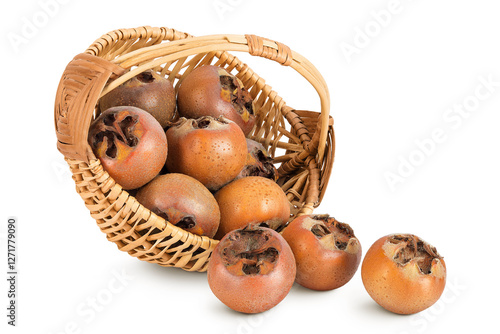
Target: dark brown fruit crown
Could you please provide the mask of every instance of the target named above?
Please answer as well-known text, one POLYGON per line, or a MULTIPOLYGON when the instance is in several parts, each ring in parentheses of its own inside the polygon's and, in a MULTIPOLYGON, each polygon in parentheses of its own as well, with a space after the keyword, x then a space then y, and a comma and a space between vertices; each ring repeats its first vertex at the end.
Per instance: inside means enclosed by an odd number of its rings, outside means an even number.
POLYGON ((249 176, 259 176, 267 178, 277 182, 278 179, 278 172, 276 168, 273 163, 273 159, 272 159, 263 145, 256 141, 251 139, 247 139, 247 146, 248 152, 246 165, 236 178, 237 179, 249 176))
POLYGON ((271 231, 253 224, 249 224, 244 228, 230 232, 227 238, 223 239, 221 244, 222 260, 228 271, 232 272, 236 275, 265 275, 270 273, 274 268, 278 261, 281 248, 279 243, 273 235, 271 231))
POLYGON ((427 275, 431 273, 432 262, 436 259, 441 260, 442 258, 437 251, 436 248, 412 234, 395 234, 388 238, 388 242, 389 242, 398 246, 392 260, 400 266, 403 266, 415 259, 415 261, 421 273, 427 275))
POLYGON ((221 96, 226 100, 232 104, 234 108, 242 117, 244 121, 248 122, 249 118, 253 116, 254 112, 253 101, 248 91, 244 87, 241 81, 234 76, 226 72, 227 75, 221 74, 219 78, 221 86, 221 96))
POLYGON ((340 250, 355 254, 359 251, 360 246, 352 228, 348 224, 340 222, 326 214, 327 215, 312 215, 311 219, 319 222, 311 227, 311 232, 319 239, 321 244, 325 247, 334 250, 340 250))
POLYGON ((112 113, 103 114, 101 120, 94 123, 89 132, 89 141, 93 150, 97 150, 104 143, 107 148, 105 152, 106 156, 112 159, 116 158, 118 152, 117 141, 119 141, 123 144, 131 148, 137 146, 140 140, 137 135, 136 137, 135 128, 138 121, 138 115, 130 114, 122 118, 117 119, 117 114, 121 111, 111 112, 112 113))

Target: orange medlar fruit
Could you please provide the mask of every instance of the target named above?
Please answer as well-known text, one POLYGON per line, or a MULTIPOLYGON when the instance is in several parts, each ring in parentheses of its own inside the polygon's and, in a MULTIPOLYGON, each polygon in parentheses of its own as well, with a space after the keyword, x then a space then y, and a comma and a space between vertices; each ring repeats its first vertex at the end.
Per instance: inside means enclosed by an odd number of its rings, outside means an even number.
POLYGON ((125 189, 134 189, 142 186, 154 178, 160 171, 165 163, 168 150, 166 137, 163 129, 153 116, 145 111, 135 107, 123 106, 108 109, 101 114, 91 124, 88 136, 88 141, 94 153, 110 176, 125 189))
POLYGON ((246 136, 250 133, 255 124, 254 103, 249 93, 245 88, 241 80, 229 73, 223 68, 211 65, 205 65, 195 69, 184 78, 180 85, 177 98, 179 116, 189 118, 198 118, 202 116, 211 116, 216 117, 223 116, 233 121, 240 127, 246 136))
POLYGON ((143 205, 154 213, 173 224, 190 232, 195 234, 213 237, 217 230, 220 220, 220 214, 218 205, 215 199, 208 189, 195 179, 183 174, 171 173, 158 176, 139 190, 135 197, 143 205))
POLYGON ((283 231, 282 235, 291 247, 295 257, 297 268, 296 282, 307 288, 315 290, 330 290, 338 288, 347 283, 354 275, 358 268, 361 258, 361 246, 352 229, 348 224, 339 222, 334 218, 327 215, 302 215, 293 220, 283 231))
POLYGON ((371 297, 384 308, 392 312, 400 314, 411 314, 419 312, 433 305, 440 297, 444 289, 446 281, 446 267, 444 261, 435 248, 415 235, 409 234, 393 234, 381 238, 374 243, 367 252, 363 261, 361 271, 363 284, 371 297))
POLYGON ((100 110, 103 111, 111 107, 120 106, 134 106, 149 112, 160 124, 163 128, 166 127, 167 123, 173 119, 176 106, 176 100, 175 91, 172 83, 166 78, 151 70, 147 70, 130 79, 114 89, 100 99, 99 104, 100 110))
POLYGON ((182 118, 171 126, 166 132, 168 143, 169 156, 167 157, 166 166, 169 172, 183 173, 193 177, 198 180, 210 190, 215 191, 234 179, 245 165, 247 152, 246 139, 241 130, 235 123, 223 117, 215 118, 207 116, 196 119, 190 119, 182 118))
POLYGON ((215 194, 221 213, 221 222, 215 238, 220 239, 227 233, 234 229, 241 228, 250 223, 259 223, 266 227, 276 230, 285 225, 290 217, 290 204, 284 192, 278 184, 271 180, 260 176, 250 176, 233 181, 225 186, 215 194))
POLYGON ((214 249, 208 266, 207 275, 209 286, 216 297, 233 310, 245 313, 259 313, 270 309, 283 300, 290 290, 294 281, 296 270, 293 254, 285 240, 276 232, 268 228, 250 224, 242 229, 235 230, 227 234, 214 249))

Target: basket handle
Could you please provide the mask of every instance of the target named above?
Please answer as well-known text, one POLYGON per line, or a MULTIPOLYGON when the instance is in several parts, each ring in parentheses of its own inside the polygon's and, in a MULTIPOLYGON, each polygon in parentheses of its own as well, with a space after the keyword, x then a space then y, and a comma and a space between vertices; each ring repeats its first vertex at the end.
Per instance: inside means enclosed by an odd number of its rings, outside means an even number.
POLYGON ((272 41, 277 47, 268 46, 269 42, 265 44, 263 38, 255 35, 251 35, 247 34, 245 36, 249 50, 249 53, 254 56, 259 56, 271 60, 275 61, 285 66, 290 66, 293 60, 292 52, 289 47, 279 42, 272 41))
POLYGON ((87 138, 91 120, 95 107, 101 92, 108 80, 113 77, 118 77, 127 71, 121 67, 101 58, 91 55, 82 53, 77 55, 67 66, 60 81, 57 91, 55 104, 54 117, 57 139, 57 146, 59 151, 67 158, 75 159, 89 163, 90 157, 94 156, 87 142, 87 138))
POLYGON ((320 73, 308 60, 297 53, 293 52, 290 48, 282 43, 264 38, 254 35, 244 35, 248 46, 248 51, 251 55, 263 57, 277 62, 285 66, 291 66, 309 82, 316 90, 321 100, 321 112, 320 114, 321 122, 318 122, 319 128, 308 145, 307 150, 311 152, 310 148, 315 147, 318 154, 320 165, 322 162, 330 124, 329 107, 329 93, 326 83, 320 73))
POLYGON ((100 52, 109 46, 120 50, 114 43, 121 41, 126 45, 127 41, 140 40, 147 40, 146 47, 157 43, 152 48, 152 57, 160 57, 149 63, 148 67, 157 65, 166 60, 173 60, 177 57, 186 57, 200 52, 219 51, 241 51, 276 61, 285 66, 290 66, 305 78, 316 89, 321 101, 321 105, 319 137, 313 138, 318 141, 317 154, 321 165, 326 145, 328 130, 330 101, 327 85, 319 72, 308 60, 281 43, 253 35, 216 35, 197 37, 186 35, 175 34, 171 36, 170 30, 163 28, 142 27, 135 29, 126 29, 106 34, 95 42, 85 53, 77 55, 68 65, 64 72, 58 87, 55 106, 55 124, 59 150, 65 157, 82 161, 89 162, 94 156, 87 142, 88 131, 94 110, 100 95, 104 94, 122 82, 145 70, 141 65, 128 72, 130 58, 136 56, 137 49, 111 60, 100 58, 100 52), (167 56, 162 56, 161 49, 166 47, 170 48, 167 56), (158 44, 162 39, 172 39, 170 43, 158 44), (106 86, 107 81, 117 77, 121 78, 106 86))
MULTIPOLYGON (((175 40, 168 43, 153 46, 149 55, 141 54, 139 49, 115 58, 113 62, 124 68, 129 68, 138 63, 145 63, 135 68, 114 82, 110 83, 104 90, 103 95, 122 83, 145 70, 181 58, 186 58, 195 54, 222 51, 233 51, 246 52, 252 55, 266 58, 292 68, 308 81, 314 88, 319 96, 321 104, 320 119, 321 126, 317 137, 318 143, 318 161, 320 165, 323 161, 329 129, 330 98, 328 88, 325 81, 319 71, 307 59, 284 44, 254 35, 206 35, 208 36, 192 37, 175 40)), ((134 29, 118 35, 133 38, 140 37, 134 29)), ((143 27, 147 31, 154 31, 159 28, 143 27)))

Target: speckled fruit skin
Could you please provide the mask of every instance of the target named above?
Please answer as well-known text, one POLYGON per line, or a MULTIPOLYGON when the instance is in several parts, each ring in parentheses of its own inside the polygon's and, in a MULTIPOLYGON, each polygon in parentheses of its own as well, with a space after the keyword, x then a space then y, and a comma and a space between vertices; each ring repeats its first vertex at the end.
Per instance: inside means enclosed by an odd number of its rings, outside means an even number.
POLYGON ((214 197, 207 188, 203 186, 200 182, 193 178, 183 174, 172 173, 158 176, 139 190, 135 197, 143 205, 171 223, 180 227, 194 234, 214 237, 220 222, 220 214, 218 205, 214 197))
POLYGON ((88 140, 94 153, 110 176, 125 189, 135 189, 142 186, 154 178, 162 168, 165 163, 168 151, 167 140, 163 129, 156 119, 147 112, 135 107, 113 107, 103 112, 90 126, 88 140), (111 148, 116 148, 116 155, 113 157, 108 154, 111 148), (124 124, 133 119, 132 123, 127 126, 124 124))
POLYGON ((241 81, 230 74, 224 69, 216 66, 206 65, 197 68, 187 75, 179 87, 177 101, 180 116, 188 118, 197 118, 205 115, 216 117, 223 116, 233 121, 240 126, 246 136, 250 133, 255 124, 255 116, 253 110, 253 102, 247 90, 245 90, 241 81), (221 75, 234 80, 234 90, 230 91, 221 84, 221 75))
POLYGON ((323 291, 335 289, 344 285, 351 280, 357 270, 361 260, 361 246, 358 240, 354 236, 341 241, 348 243, 345 249, 340 249, 335 246, 335 241, 334 234, 329 234, 320 239, 310 229, 319 224, 328 228, 323 219, 328 219, 333 223, 335 220, 327 215, 304 215, 296 218, 283 230, 282 235, 290 246, 295 256, 297 268, 297 273, 296 282, 301 285, 310 289, 323 291))
POLYGON ((167 78, 163 77, 151 70, 147 70, 132 78, 114 89, 100 99, 99 105, 101 110, 105 110, 111 107, 120 106, 132 106, 140 108, 148 112, 159 122, 162 127, 166 126, 168 122, 172 120, 175 114, 176 102, 175 90, 172 84, 167 78))
POLYGON ((264 222, 274 230, 286 224, 290 216, 290 205, 286 195, 278 184, 271 180, 263 177, 255 176, 250 176, 233 181, 218 191, 215 196, 220 208, 221 214, 221 222, 215 238, 220 239, 227 233, 235 229, 241 228, 250 223, 260 222, 264 222))
POLYGON ((246 163, 247 148, 245 136, 239 127, 233 122, 222 117, 216 119, 208 116, 195 119, 188 119, 182 118, 166 131, 169 153, 166 164, 168 171, 185 174, 194 177, 211 190, 215 191, 236 177, 246 163))
MULTIPOLYGON (((270 272, 267 268, 265 274, 258 273, 256 274, 246 275, 237 267, 242 264, 240 263, 232 268, 227 267, 223 257, 223 252, 226 247, 230 246, 231 236, 241 230, 233 231, 224 237, 214 250, 209 263, 207 271, 207 275, 209 286, 216 297, 233 310, 245 313, 256 313, 263 312, 270 309, 275 306, 284 299, 290 290, 293 284, 296 270, 294 257, 290 248, 284 239, 276 232, 268 228, 255 226, 253 228, 264 230, 268 238, 268 245, 277 249, 279 254, 276 264, 270 272)), ((242 246, 252 252, 253 249, 251 243, 242 246)), ((241 243, 243 238, 239 238, 241 243)))
POLYGON ((421 311, 433 305, 440 297, 444 289, 446 281, 446 267, 443 259, 437 260, 433 263, 430 274, 423 274, 412 261, 403 266, 397 264, 387 255, 392 253, 391 244, 387 242, 390 235, 378 239, 370 248, 366 254, 362 264, 361 273, 364 286, 371 297, 380 305, 384 308, 392 312, 400 314, 413 314, 421 311))

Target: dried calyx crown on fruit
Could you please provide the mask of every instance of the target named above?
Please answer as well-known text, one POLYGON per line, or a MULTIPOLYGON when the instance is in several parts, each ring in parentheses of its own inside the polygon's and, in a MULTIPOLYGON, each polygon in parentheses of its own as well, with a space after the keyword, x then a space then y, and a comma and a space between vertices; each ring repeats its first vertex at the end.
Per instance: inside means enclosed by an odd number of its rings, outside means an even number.
POLYGON ((105 155, 110 158, 116 158, 118 153, 118 147, 128 146, 130 148, 135 147, 139 141, 138 137, 140 132, 136 126, 138 122, 138 115, 134 114, 126 114, 118 115, 115 113, 108 113, 103 115, 102 122, 96 122, 89 132, 89 136, 91 139, 91 147, 95 149, 101 154, 98 155, 105 155))
POLYGON ((331 217, 327 214, 323 215, 312 215, 311 218, 313 226, 311 227, 311 231, 320 241, 320 242, 325 248, 342 250, 353 254, 358 252, 359 246, 359 242, 355 236, 352 228, 347 224, 337 221, 335 218, 331 217))
POLYGON ((249 176, 259 176, 267 178, 277 182, 278 178, 278 173, 277 168, 273 165, 273 160, 267 151, 262 144, 254 140, 247 138, 247 149, 248 151, 246 165, 238 175, 236 178, 237 179, 249 176))
POLYGON ((230 102, 241 117, 243 121, 248 122, 253 114, 254 115, 253 105, 253 101, 248 92, 244 87, 243 83, 237 77, 230 74, 224 69, 219 69, 219 77, 222 90, 221 91, 221 96, 225 101, 230 102))
POLYGON ((269 230, 259 229, 255 229, 248 226, 240 230, 237 230, 233 233, 229 235, 222 247, 222 258, 227 269, 229 271, 236 275, 244 275, 267 274, 272 271, 280 255, 281 245, 272 237, 269 230))
POLYGON ((387 241, 383 247, 385 254, 394 261, 397 265, 401 266, 412 265, 419 270, 422 274, 427 275, 432 273, 438 275, 442 273, 443 269, 441 264, 442 256, 440 256, 435 247, 432 246, 418 237, 412 234, 395 234, 388 237, 387 241))

